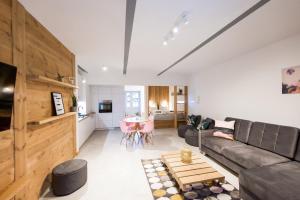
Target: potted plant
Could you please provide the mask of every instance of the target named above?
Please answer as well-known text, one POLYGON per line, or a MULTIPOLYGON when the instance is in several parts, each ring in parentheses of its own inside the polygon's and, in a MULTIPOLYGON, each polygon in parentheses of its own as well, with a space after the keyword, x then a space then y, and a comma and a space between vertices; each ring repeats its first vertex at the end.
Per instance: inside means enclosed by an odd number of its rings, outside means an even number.
POLYGON ((73 112, 77 112, 77 104, 78 106, 77 102, 77 98, 73 93, 72 100, 72 104, 71 111, 73 112))

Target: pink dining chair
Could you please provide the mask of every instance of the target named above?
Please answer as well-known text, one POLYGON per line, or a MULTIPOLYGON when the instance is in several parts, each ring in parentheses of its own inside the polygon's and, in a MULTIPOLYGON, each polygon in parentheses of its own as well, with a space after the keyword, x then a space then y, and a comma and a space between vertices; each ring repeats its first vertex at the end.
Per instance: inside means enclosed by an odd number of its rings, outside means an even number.
POLYGON ((153 136, 154 126, 154 122, 153 120, 149 120, 145 122, 142 129, 140 131, 144 136, 143 135, 145 142, 145 143, 149 143, 153 144, 153 139, 152 141, 153 136))
MULTIPOLYGON (((129 137, 132 133, 133 131, 131 126, 127 125, 127 121, 126 123, 124 120, 120 121, 120 128, 123 134, 122 138, 120 142, 121 145, 124 139, 129 137)), ((127 143, 126 141, 126 145, 127 147, 127 143)))

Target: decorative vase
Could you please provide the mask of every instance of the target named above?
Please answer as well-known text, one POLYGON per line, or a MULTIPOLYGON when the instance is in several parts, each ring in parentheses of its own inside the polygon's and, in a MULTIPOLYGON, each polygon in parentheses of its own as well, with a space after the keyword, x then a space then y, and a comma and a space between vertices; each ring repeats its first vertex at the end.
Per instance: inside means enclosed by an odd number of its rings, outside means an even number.
POLYGON ((184 163, 191 163, 192 161, 192 151, 190 149, 184 148, 181 150, 181 161, 184 163))

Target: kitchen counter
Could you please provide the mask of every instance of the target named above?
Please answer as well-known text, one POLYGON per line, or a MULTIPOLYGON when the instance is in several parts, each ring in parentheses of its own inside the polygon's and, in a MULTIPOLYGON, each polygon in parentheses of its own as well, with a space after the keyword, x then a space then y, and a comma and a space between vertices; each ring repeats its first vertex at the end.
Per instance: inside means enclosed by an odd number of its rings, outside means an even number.
POLYGON ((78 122, 80 122, 90 117, 95 114, 97 113, 94 112, 92 112, 85 115, 81 116, 78 116, 78 122))

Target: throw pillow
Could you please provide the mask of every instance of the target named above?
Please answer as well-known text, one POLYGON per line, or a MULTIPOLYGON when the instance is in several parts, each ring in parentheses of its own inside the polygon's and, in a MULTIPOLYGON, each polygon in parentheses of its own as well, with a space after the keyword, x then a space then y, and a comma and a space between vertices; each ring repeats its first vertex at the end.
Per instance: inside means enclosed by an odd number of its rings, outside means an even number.
POLYGON ((233 134, 234 129, 235 121, 225 121, 215 120, 215 129, 220 131, 224 133, 231 134, 233 134))
POLYGON ((235 121, 225 121, 215 120, 215 130, 213 134, 213 136, 220 137, 227 139, 233 140, 233 136, 235 121))
POLYGON ((193 115, 189 115, 188 118, 188 125, 193 125, 195 116, 193 115))
POLYGON ((230 134, 224 133, 220 131, 215 131, 213 134, 213 136, 217 137, 221 137, 226 139, 233 140, 233 134, 230 134))
POLYGON ((198 131, 199 129, 202 130, 213 129, 214 127, 214 120, 209 118, 207 118, 203 120, 198 127, 198 131))

